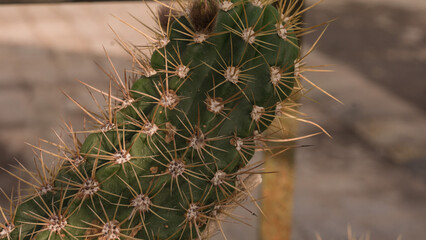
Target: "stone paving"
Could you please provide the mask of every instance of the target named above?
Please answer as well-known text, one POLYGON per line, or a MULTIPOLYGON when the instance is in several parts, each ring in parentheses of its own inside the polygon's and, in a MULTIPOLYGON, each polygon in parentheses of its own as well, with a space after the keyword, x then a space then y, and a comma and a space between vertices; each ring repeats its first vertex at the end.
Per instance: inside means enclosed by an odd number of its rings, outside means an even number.
MULTIPOLYGON (((425 149, 426 127, 424 71, 426 42, 426 21, 422 11, 426 9, 424 2, 415 0, 402 3, 398 1, 330 1, 308 14, 308 20, 316 23, 335 17, 341 18, 331 25, 319 48, 319 52, 312 55, 309 65, 330 64, 335 73, 311 74, 311 79, 343 101, 344 106, 332 101, 324 95, 314 91, 308 96, 319 101, 315 104, 305 98, 303 110, 332 134, 333 139, 322 136, 307 140, 313 147, 302 149, 297 154, 293 240, 315 239, 315 232, 330 240, 344 239, 348 223, 358 233, 371 232, 372 239, 384 240, 395 239, 400 235, 409 240, 425 239, 426 207, 426 158, 425 149), (393 29, 395 19, 410 26, 402 30, 400 25, 393 29), (404 87, 394 84, 404 77, 404 87), (382 40, 387 38, 400 39, 396 42, 382 40), (403 57, 395 59, 390 57, 396 54, 403 57)), ((107 89, 107 77, 96 67, 95 62, 108 69, 108 64, 104 56, 102 45, 106 48, 118 69, 123 69, 131 63, 118 45, 114 43, 114 34, 109 30, 108 23, 125 39, 130 39, 137 44, 144 44, 143 37, 115 19, 112 14, 136 24, 127 13, 142 17, 145 10, 140 3, 80 3, 76 4, 0 5, 0 136, 1 166, 6 167, 14 162, 13 157, 30 164, 33 157, 31 151, 23 142, 36 144, 38 137, 54 140, 52 128, 60 132, 61 117, 70 121, 77 127, 82 126, 84 114, 61 93, 61 88, 87 106, 91 99, 87 91, 76 79, 107 89)), ((254 227, 227 226, 229 239, 257 239, 256 219, 246 218, 254 227)), ((8 191, 15 183, 9 175, 1 174, 0 186, 8 191)), ((307 126, 302 126, 301 134, 314 131, 307 126)), ((312 38, 308 37, 305 44, 312 44, 312 38)))

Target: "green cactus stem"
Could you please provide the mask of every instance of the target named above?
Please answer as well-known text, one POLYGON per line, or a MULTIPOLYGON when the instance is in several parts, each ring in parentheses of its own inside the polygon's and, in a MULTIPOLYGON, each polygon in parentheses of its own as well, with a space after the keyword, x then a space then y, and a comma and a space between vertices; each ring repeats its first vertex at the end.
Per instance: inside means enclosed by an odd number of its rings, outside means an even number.
POLYGON ((95 126, 86 132, 82 143, 71 125, 66 125, 74 144, 68 147, 62 139, 56 146, 60 151, 56 154, 33 145, 37 151, 51 156, 59 162, 55 169, 48 169, 41 156, 37 176, 24 168, 34 178, 35 183, 26 182, 33 192, 13 202, 12 218, 2 225, 0 237, 10 239, 172 239, 201 239, 201 235, 208 223, 221 221, 217 217, 226 206, 238 203, 237 195, 246 192, 241 175, 259 172, 258 168, 262 163, 248 164, 255 151, 268 151, 268 142, 289 142, 296 139, 277 139, 264 133, 274 119, 284 117, 282 102, 291 102, 294 92, 300 91, 301 64, 299 36, 304 33, 299 20, 301 12, 292 1, 201 0, 188 3, 178 2, 169 7, 162 7, 158 12, 158 29, 149 28, 155 36, 143 35, 151 40, 149 58, 143 48, 133 48, 123 41, 119 42, 134 60, 138 77, 133 81, 112 75, 108 91, 102 91, 86 84, 89 88, 105 97, 107 107, 100 113, 93 113, 69 96, 93 121, 95 126), (112 94, 114 85, 122 95, 117 97, 112 94))

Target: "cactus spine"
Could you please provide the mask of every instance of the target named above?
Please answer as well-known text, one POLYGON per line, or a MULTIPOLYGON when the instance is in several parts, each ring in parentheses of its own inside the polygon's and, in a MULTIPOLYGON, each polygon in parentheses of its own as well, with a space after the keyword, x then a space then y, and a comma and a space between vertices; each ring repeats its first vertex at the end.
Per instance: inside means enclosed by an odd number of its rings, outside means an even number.
POLYGON ((221 221, 217 216, 227 205, 234 204, 236 194, 246 191, 240 175, 254 172, 260 164, 247 164, 256 150, 270 150, 266 143, 271 142, 291 141, 291 139, 276 139, 264 133, 273 120, 284 115, 284 101, 291 102, 291 96, 299 87, 300 65, 298 36, 303 32, 299 24, 300 13, 293 1, 200 0, 188 4, 178 1, 180 8, 164 7, 160 9, 158 18, 159 28, 154 30, 154 37, 145 36, 152 40, 150 57, 146 59, 139 48, 133 49, 121 41, 123 47, 130 53, 137 66, 138 79, 134 81, 112 77, 108 93, 88 86, 106 97, 108 107, 101 114, 94 114, 70 97, 96 124, 81 144, 72 126, 67 125, 75 146, 67 147, 63 141, 55 145, 60 151, 56 154, 35 146, 41 153, 46 153, 59 160, 56 169, 47 169, 40 155, 39 179, 28 171, 37 183, 25 182, 34 190, 32 194, 12 202, 16 206, 11 214, 12 218, 1 225, 0 237, 10 239, 184 239, 198 239, 208 223, 221 221), (123 96, 114 97, 111 88, 114 83, 123 96))

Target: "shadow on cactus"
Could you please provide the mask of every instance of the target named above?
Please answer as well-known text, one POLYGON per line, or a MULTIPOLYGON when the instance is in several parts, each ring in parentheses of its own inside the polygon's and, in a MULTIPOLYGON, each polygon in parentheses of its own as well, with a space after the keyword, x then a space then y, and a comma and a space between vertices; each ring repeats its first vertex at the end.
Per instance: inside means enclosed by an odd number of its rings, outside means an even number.
POLYGON ((93 120, 94 126, 89 130, 75 131, 71 124, 65 124, 74 145, 65 145, 66 141, 59 137, 59 143, 44 142, 57 148, 59 152, 52 152, 33 145, 39 161, 36 174, 21 166, 34 182, 24 180, 12 173, 30 187, 30 193, 17 199, 10 197, 11 207, 10 219, 2 209, 4 221, 0 237, 10 239, 201 239, 207 235, 206 226, 215 226, 220 230, 223 218, 219 216, 251 194, 247 176, 262 173, 262 162, 248 163, 256 151, 271 151, 278 148, 275 143, 292 142, 309 136, 290 139, 281 139, 274 136, 285 128, 270 125, 274 119, 297 118, 297 112, 292 107, 304 89, 301 84, 303 80, 316 87, 301 73, 310 69, 301 66, 305 56, 301 56, 299 37, 312 29, 303 29, 300 19, 303 12, 299 1, 227 1, 204 0, 187 3, 180 1, 162 5, 157 12, 149 8, 159 25, 156 29, 141 23, 152 34, 140 33, 151 42, 148 47, 136 47, 118 39, 119 43, 131 55, 135 66, 127 77, 121 78, 113 66, 108 91, 99 90, 87 84, 88 88, 104 97, 107 107, 96 113, 81 105, 78 101, 67 95, 75 103, 93 120), (58 162, 54 169, 47 168, 42 154, 50 155, 58 162))

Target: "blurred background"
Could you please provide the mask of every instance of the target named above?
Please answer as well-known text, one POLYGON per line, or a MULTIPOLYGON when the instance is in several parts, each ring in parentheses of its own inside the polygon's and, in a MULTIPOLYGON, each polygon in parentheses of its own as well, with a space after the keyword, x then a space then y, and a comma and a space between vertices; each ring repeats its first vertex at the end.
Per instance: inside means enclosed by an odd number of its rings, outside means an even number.
MULTIPOLYGON (((312 146, 296 151, 292 235, 293 240, 315 239, 316 233, 329 240, 345 239, 348 225, 358 235, 370 233, 371 239, 378 240, 404 239, 411 240, 426 240, 426 0, 328 0, 306 13, 305 20, 310 26, 336 18, 330 25, 315 51, 307 60, 307 66, 325 65, 333 73, 305 73, 317 84, 345 103, 339 104, 320 92, 313 89, 303 101, 304 105, 301 109, 331 134, 333 139, 323 135, 300 142, 312 146)), ((145 4, 137 2, 59 3, 55 0, 50 3, 35 4, 32 0, 22 1, 0 0, 0 27, 0 167, 12 170, 9 164, 16 165, 15 158, 30 167, 34 157, 26 142, 38 145, 38 137, 57 142, 53 130, 61 133, 62 119, 67 119, 78 129, 82 127, 84 114, 60 92, 61 88, 87 106, 92 100, 85 87, 76 80, 80 80, 106 90, 108 77, 96 66, 95 62, 107 69, 110 68, 104 54, 104 46, 120 73, 131 64, 130 59, 114 41, 115 37, 109 25, 123 38, 137 44, 145 43, 143 37, 115 19, 114 15, 136 24, 129 13, 149 23, 153 21, 147 16, 145 4)), ((227 224, 228 239, 259 239, 260 233, 255 218, 246 218, 252 226, 227 224)), ((16 187, 18 182, 3 172, 0 176, 0 186, 7 192, 16 187)), ((320 34, 320 30, 304 38, 304 49, 308 49, 320 34)), ((300 124, 300 134, 312 133, 312 127, 300 124)), ((307 1, 308 5, 315 1, 307 1)))

